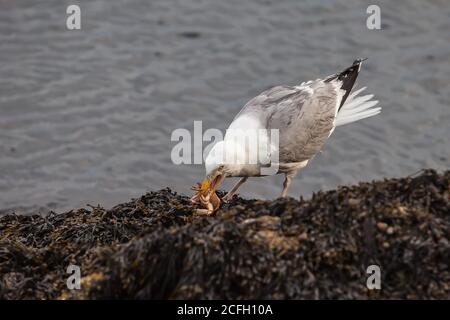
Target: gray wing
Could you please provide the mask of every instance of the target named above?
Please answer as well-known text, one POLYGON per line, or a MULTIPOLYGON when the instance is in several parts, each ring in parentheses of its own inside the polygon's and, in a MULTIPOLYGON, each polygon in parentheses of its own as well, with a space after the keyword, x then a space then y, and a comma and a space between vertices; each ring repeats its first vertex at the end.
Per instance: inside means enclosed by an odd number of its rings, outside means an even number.
POLYGON ((281 163, 301 162, 312 158, 323 146, 334 128, 334 123, 340 100, 342 96, 334 83, 326 83, 321 80, 316 80, 297 87, 285 86, 277 86, 265 91, 248 102, 236 117, 246 114, 250 114, 260 120, 267 129, 279 129, 279 155, 281 163))
POLYGON ((299 90, 297 87, 281 85, 280 86, 276 86, 264 91, 260 94, 249 101, 246 104, 241 110, 235 117, 235 119, 245 114, 250 114, 253 116, 257 116, 263 119, 267 117, 271 112, 272 114, 274 108, 276 108, 279 103, 295 95, 303 95, 302 90, 299 90))

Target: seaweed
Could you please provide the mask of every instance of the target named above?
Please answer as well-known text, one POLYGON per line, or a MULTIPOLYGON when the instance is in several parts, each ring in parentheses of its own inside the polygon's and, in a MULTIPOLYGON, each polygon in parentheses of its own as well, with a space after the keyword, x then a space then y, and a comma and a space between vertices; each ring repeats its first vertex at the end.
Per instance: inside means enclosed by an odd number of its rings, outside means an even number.
POLYGON ((439 173, 433 170, 425 170, 416 176, 363 183, 330 191, 316 193, 309 199, 248 200, 236 197, 224 204, 211 216, 197 216, 188 197, 166 189, 149 193, 108 210, 98 206, 47 215, 6 215, 0 218, 0 299, 397 299, 450 299, 450 171, 439 173), (367 266, 375 264, 381 267, 381 290, 369 290, 366 285, 367 266), (81 290, 67 289, 67 267, 72 263, 81 268, 81 290))

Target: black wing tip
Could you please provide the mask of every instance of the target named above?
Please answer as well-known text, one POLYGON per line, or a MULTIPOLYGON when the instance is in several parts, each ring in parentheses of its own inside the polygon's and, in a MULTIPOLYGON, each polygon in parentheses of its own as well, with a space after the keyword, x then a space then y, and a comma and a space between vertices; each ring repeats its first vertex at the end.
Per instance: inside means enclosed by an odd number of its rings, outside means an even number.
POLYGON ((367 56, 366 58, 358 58, 354 61, 352 66, 355 66, 360 64, 364 61, 368 60, 367 56))
POLYGON ((345 91, 345 93, 341 101, 341 103, 339 109, 342 107, 350 93, 355 83, 361 68, 361 63, 366 60, 368 59, 366 58, 358 58, 353 62, 352 66, 349 67, 337 75, 337 79, 341 81, 342 82, 341 89, 345 91))
POLYGON ((336 79, 343 80, 343 78, 345 78, 350 74, 355 72, 355 68, 356 69, 356 73, 359 73, 361 67, 361 63, 367 60, 368 60, 367 56, 366 58, 358 58, 355 60, 354 61, 352 65, 341 72, 333 75, 324 80, 324 82, 331 82, 331 81, 336 79), (358 67, 357 69, 354 67, 358 67))

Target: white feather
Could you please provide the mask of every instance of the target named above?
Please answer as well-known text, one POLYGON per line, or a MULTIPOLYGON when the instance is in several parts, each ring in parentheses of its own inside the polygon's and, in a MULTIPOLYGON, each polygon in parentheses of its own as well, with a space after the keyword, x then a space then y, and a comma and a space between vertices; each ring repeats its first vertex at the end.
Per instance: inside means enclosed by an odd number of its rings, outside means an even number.
POLYGON ((356 107, 373 98, 375 96, 372 94, 368 94, 370 95, 367 95, 355 98, 350 101, 346 101, 346 102, 342 108, 344 110, 350 110, 356 107))
POLYGON ((347 101, 349 101, 353 100, 354 97, 366 89, 368 87, 363 87, 351 93, 348 98, 347 101))
POLYGON ((342 107, 339 111, 336 119, 335 126, 339 126, 354 122, 366 118, 376 115, 381 112, 381 107, 374 108, 374 106, 378 104, 378 100, 370 100, 375 96, 371 94, 361 96, 357 95, 366 89, 366 87, 362 88, 357 90, 350 94, 342 107))
POLYGON ((369 109, 378 104, 378 100, 372 100, 374 101, 369 101, 362 103, 351 109, 342 109, 339 111, 340 115, 340 117, 345 117, 349 115, 351 115, 362 112, 369 109))

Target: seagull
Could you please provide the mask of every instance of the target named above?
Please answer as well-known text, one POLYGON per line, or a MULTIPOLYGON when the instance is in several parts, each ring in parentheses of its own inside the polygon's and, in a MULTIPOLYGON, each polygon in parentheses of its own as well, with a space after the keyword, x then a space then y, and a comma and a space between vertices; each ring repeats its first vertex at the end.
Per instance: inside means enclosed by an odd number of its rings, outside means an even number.
POLYGON ((356 59, 351 66, 340 72, 321 79, 304 82, 296 86, 278 85, 267 90, 249 101, 235 117, 227 130, 224 139, 213 146, 205 159, 206 178, 197 188, 209 199, 226 177, 237 177, 241 178, 221 200, 228 202, 248 178, 268 175, 268 171, 272 174, 285 174, 281 197, 287 197, 289 187, 294 176, 321 150, 336 127, 377 115, 381 111, 381 107, 375 107, 379 101, 372 100, 373 94, 360 95, 367 87, 351 92, 360 71, 364 59, 356 59), (279 139, 272 139, 270 132, 277 132, 279 139), (277 155, 276 160, 273 159, 272 155, 277 155), (267 170, 269 166, 276 170, 267 170), (240 132, 237 135, 229 132, 240 132), (249 162, 250 158, 256 161, 249 162))

